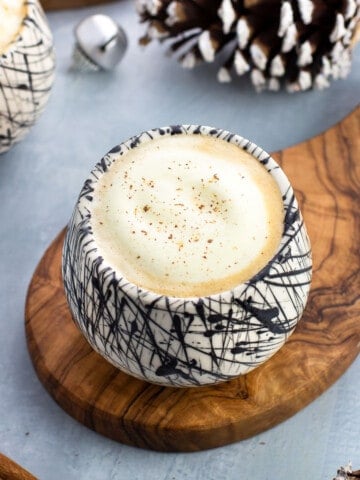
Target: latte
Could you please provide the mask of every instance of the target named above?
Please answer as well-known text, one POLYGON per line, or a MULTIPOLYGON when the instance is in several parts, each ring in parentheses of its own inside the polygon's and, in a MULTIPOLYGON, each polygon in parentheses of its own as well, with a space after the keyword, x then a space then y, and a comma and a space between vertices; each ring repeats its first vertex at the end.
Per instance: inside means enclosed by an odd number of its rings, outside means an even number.
POLYGON ((91 211, 91 225, 98 252, 108 264, 131 282, 145 289, 161 294, 178 297, 206 296, 231 289, 249 279, 263 268, 273 257, 280 242, 283 231, 284 215, 282 196, 275 180, 258 160, 238 146, 215 137, 192 134, 161 137, 142 143, 120 156, 96 182, 91 211))
POLYGON ((26 14, 26 7, 23 0, 0 0, 0 54, 5 53, 8 47, 13 40, 15 40, 20 31, 23 20, 26 14))

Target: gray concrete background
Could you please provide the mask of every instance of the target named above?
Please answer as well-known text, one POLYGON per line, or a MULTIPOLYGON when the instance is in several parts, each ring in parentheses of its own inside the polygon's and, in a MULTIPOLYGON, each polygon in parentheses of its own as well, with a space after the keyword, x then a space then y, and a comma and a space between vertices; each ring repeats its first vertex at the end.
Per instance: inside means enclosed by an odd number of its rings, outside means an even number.
POLYGON ((352 460, 354 467, 360 468, 360 357, 335 385, 305 409, 284 423, 251 439, 211 451, 189 454, 165 454, 141 450, 115 443, 85 428, 62 411, 41 386, 34 372, 27 352, 24 331, 24 305, 27 286, 36 265, 45 249, 68 220, 81 186, 89 171, 104 153, 117 143, 142 130, 174 123, 201 123, 224 128, 248 137, 270 152, 297 143, 322 131, 341 119, 355 107, 360 98, 360 46, 355 52, 352 73, 345 81, 336 81, 329 90, 290 95, 285 93, 257 95, 243 78, 225 86, 217 83, 213 66, 205 65, 193 71, 182 70, 174 61, 165 57, 163 49, 155 43, 143 51, 136 43, 144 28, 139 25, 131 0, 124 1, 96 8, 53 13, 49 15, 57 52, 57 80, 48 108, 27 139, 0 158, 0 283, 0 451, 16 460, 42 479, 60 480, 105 479, 157 479, 161 480, 204 479, 284 480, 289 479, 332 479, 338 467, 352 460), (130 47, 117 72, 86 75, 69 71, 73 26, 89 12, 103 12, 111 15, 123 25, 129 35, 130 47))

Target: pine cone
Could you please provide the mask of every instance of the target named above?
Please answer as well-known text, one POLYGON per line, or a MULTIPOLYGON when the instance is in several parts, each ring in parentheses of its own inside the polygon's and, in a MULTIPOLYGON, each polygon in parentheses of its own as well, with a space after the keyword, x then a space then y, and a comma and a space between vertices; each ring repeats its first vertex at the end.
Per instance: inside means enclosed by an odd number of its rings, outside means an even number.
POLYGON ((177 55, 183 67, 190 68, 201 62, 213 62, 216 56, 221 57, 222 66, 218 72, 218 81, 223 82, 230 82, 233 73, 240 75, 249 73, 256 90, 279 90, 282 84, 291 92, 306 90, 313 87, 320 89, 327 87, 331 79, 343 78, 350 72, 352 43, 360 18, 360 0, 137 0, 137 7, 141 20, 147 24, 147 32, 139 42, 144 45, 154 39, 169 42, 171 52, 177 55))

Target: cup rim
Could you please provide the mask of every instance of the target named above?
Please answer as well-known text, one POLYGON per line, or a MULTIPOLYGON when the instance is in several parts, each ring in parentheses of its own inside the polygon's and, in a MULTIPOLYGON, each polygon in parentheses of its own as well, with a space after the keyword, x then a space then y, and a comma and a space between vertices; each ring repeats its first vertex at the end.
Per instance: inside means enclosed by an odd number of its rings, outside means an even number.
POLYGON ((82 223, 83 228, 89 227, 87 235, 86 249, 92 263, 102 257, 102 269, 114 275, 120 289, 128 296, 133 299, 140 299, 147 304, 164 301, 169 298, 172 303, 183 302, 213 301, 230 301, 235 297, 239 297, 248 286, 255 283, 259 274, 269 268, 285 245, 289 243, 289 239, 286 235, 286 217, 289 207, 295 207, 301 216, 296 198, 289 180, 279 164, 264 150, 246 138, 223 129, 201 125, 185 124, 160 127, 144 131, 138 135, 132 137, 110 149, 95 166, 85 181, 77 202, 76 208, 80 209, 84 208, 89 213, 82 223), (148 142, 160 136, 170 136, 178 134, 182 135, 199 134, 205 136, 217 137, 223 140, 236 145, 249 153, 263 165, 276 182, 281 193, 284 210, 284 222, 282 236, 276 251, 269 261, 254 275, 233 288, 207 295, 185 297, 162 294, 139 286, 129 280, 101 256, 100 251, 93 234, 92 225, 91 206, 92 202, 87 195, 83 193, 85 187, 88 193, 89 182, 93 187, 100 178, 108 170, 118 157, 135 148, 141 143, 148 142), (292 204, 286 204, 286 198, 292 198, 292 204))

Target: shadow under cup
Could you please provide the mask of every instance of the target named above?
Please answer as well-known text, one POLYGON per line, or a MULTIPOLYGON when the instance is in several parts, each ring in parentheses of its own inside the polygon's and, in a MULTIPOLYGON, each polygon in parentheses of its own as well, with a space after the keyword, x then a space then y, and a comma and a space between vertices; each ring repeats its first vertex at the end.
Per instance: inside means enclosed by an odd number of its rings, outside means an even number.
POLYGON ((75 322, 93 348, 116 367, 133 376, 157 384, 180 387, 198 386, 226 381, 249 372, 267 360, 280 349, 292 333, 304 310, 309 292, 312 268, 311 251, 306 229, 291 185, 281 168, 267 153, 246 139, 223 130, 200 126, 173 126, 145 132, 112 149, 95 167, 84 184, 68 227, 63 249, 63 278, 67 300, 75 322), (95 185, 119 157, 140 144, 161 136, 188 134, 213 136, 236 145, 260 161, 275 180, 282 195, 285 215, 283 235, 276 253, 264 268, 247 281, 228 291, 201 297, 181 298, 157 294, 141 288, 130 282, 102 258, 93 236, 91 210, 95 185))

